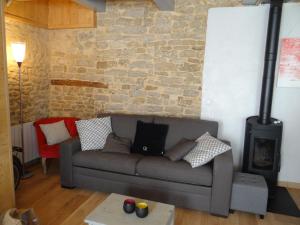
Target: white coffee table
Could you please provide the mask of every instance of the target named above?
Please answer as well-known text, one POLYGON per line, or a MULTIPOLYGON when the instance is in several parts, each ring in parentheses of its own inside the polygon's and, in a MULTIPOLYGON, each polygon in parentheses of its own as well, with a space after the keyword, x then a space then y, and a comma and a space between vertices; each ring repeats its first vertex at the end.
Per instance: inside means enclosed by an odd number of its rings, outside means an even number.
POLYGON ((174 225, 175 207, 171 205, 145 200, 140 199, 132 197, 115 194, 113 193, 91 212, 86 218, 84 222, 90 225, 152 225, 174 225), (146 202, 149 208, 149 212, 148 217, 142 218, 137 217, 135 213, 130 214, 126 214, 123 210, 123 201, 128 198, 132 198, 136 200, 136 202, 141 201, 146 202))

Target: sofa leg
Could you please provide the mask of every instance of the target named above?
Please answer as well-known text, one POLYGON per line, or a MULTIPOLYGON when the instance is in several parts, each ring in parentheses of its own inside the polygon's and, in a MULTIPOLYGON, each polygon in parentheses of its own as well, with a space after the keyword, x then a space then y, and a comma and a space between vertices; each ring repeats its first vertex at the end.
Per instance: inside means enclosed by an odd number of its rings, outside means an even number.
POLYGON ((77 187, 73 186, 67 186, 61 185, 62 188, 67 189, 75 189, 77 187))
POLYGON ((214 216, 224 218, 228 218, 229 215, 221 215, 213 213, 210 212, 211 215, 214 216))
POLYGON ((47 172, 47 169, 46 158, 42 158, 41 161, 42 159, 42 164, 43 172, 46 176, 47 172))
POLYGON ((260 219, 264 219, 264 215, 259 215, 260 219))

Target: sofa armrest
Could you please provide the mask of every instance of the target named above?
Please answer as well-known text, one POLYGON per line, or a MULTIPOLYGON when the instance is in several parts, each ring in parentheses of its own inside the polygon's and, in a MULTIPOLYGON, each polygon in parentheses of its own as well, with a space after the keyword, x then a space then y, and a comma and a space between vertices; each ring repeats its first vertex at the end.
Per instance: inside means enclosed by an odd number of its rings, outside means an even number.
POLYGON ((60 168, 61 182, 61 186, 64 187, 68 188, 72 188, 74 187, 73 182, 73 175, 72 160, 72 156, 77 152, 81 150, 81 146, 80 141, 78 137, 76 137, 68 140, 60 144, 60 168))
POLYGON ((233 173, 233 159, 232 150, 230 150, 218 156, 214 159, 213 166, 213 180, 212 189, 211 204, 211 208, 210 212, 213 214, 226 217, 228 216, 231 198, 232 185, 233 173))

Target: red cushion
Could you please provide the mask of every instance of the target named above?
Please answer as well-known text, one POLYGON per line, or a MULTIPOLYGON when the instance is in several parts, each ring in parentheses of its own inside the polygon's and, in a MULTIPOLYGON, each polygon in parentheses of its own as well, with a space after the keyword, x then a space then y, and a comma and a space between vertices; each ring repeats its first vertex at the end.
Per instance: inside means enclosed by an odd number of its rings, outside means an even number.
POLYGON ((76 137, 78 134, 76 126, 75 121, 79 120, 78 118, 70 117, 55 117, 51 118, 44 118, 39 120, 34 123, 35 128, 38 142, 39 152, 40 156, 44 158, 59 158, 59 145, 47 145, 46 138, 43 133, 40 127, 40 124, 49 124, 61 121, 62 120, 64 121, 67 128, 69 132, 71 137, 76 137))

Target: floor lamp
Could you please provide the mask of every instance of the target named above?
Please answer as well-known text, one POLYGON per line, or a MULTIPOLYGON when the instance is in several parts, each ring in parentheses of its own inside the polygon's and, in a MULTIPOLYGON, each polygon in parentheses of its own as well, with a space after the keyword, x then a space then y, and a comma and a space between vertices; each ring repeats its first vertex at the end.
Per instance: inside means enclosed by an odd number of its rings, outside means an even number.
POLYGON ((22 89, 23 85, 22 84, 21 69, 23 61, 24 61, 26 48, 26 44, 22 42, 17 42, 11 44, 13 56, 18 65, 19 72, 18 70, 19 78, 19 90, 20 98, 19 96, 20 118, 19 117, 20 121, 19 120, 21 127, 21 138, 22 158, 22 168, 23 170, 22 179, 25 179, 31 177, 33 174, 25 170, 25 159, 24 154, 25 156, 24 141, 23 116, 23 102, 22 89))

